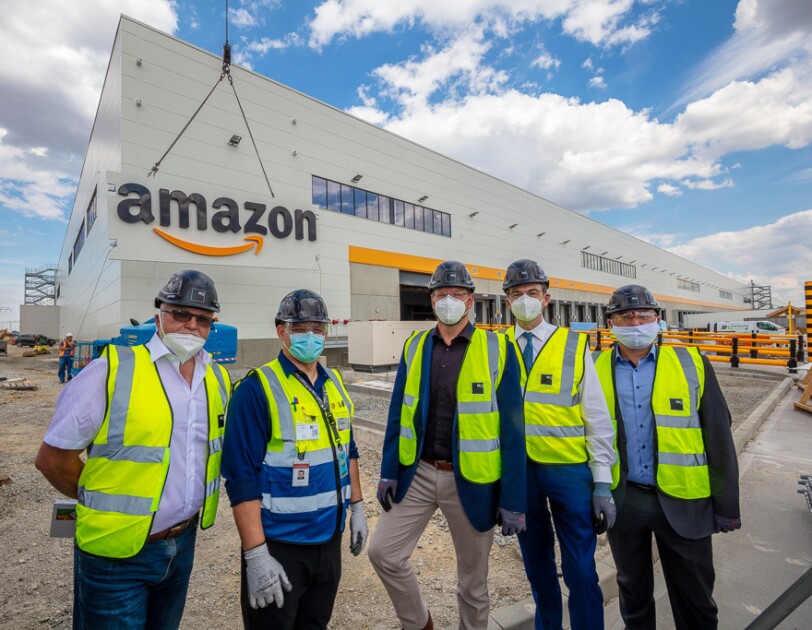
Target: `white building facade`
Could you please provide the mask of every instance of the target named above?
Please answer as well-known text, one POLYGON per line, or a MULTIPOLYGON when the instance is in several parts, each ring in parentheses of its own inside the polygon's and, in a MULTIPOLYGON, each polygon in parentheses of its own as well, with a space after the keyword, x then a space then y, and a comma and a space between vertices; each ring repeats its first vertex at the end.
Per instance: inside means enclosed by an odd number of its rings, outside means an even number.
POLYGON ((173 270, 197 268, 215 279, 222 306, 221 320, 237 327, 241 342, 276 339, 273 318, 281 297, 294 288, 310 288, 322 294, 334 320, 411 320, 431 317, 426 286, 431 272, 441 260, 460 260, 469 267, 477 285, 476 320, 487 324, 508 322, 500 286, 505 267, 517 258, 535 258, 551 279, 552 306, 547 318, 564 326, 573 321, 604 321, 603 308, 615 287, 631 283, 647 285, 665 308, 668 322, 676 323, 685 312, 746 309, 747 286, 413 143, 252 72, 231 67, 234 84, 261 157, 260 164, 229 80, 220 81, 209 100, 151 177, 150 172, 220 77, 222 59, 129 18, 121 18, 59 262, 57 296, 62 328, 85 340, 113 336, 131 317, 142 321, 153 314, 153 297, 173 270))

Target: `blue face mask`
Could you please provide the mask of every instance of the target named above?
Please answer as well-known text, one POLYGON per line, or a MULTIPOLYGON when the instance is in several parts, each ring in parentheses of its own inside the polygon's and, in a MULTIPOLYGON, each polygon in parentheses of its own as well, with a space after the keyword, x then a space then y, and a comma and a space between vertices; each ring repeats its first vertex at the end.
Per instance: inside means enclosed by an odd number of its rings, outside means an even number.
POLYGON ((290 333, 290 340, 291 344, 289 349, 291 354, 297 359, 303 363, 308 364, 316 360, 323 353, 325 338, 323 335, 315 334, 311 332, 305 333, 290 333))

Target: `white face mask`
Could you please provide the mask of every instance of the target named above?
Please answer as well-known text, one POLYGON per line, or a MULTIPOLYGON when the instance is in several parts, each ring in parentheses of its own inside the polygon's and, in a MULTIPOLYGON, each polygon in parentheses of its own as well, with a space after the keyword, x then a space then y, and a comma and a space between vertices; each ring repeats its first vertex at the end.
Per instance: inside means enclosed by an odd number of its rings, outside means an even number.
POLYGON ((632 349, 644 349, 655 341, 660 330, 658 321, 655 321, 647 324, 631 326, 612 326, 612 332, 618 340, 620 344, 632 349))
POLYGON ((197 355, 204 345, 206 340, 196 335, 185 333, 165 333, 162 324, 162 317, 158 317, 161 324, 161 331, 163 334, 162 340, 171 353, 179 359, 181 363, 185 363, 197 355))
POLYGON ((437 318, 443 323, 447 325, 453 325, 458 323, 466 313, 466 309, 465 302, 448 295, 444 298, 435 302, 434 309, 437 318))
POLYGON ((527 322, 535 320, 542 313, 542 302, 525 294, 511 302, 511 311, 516 318, 523 322, 527 322))

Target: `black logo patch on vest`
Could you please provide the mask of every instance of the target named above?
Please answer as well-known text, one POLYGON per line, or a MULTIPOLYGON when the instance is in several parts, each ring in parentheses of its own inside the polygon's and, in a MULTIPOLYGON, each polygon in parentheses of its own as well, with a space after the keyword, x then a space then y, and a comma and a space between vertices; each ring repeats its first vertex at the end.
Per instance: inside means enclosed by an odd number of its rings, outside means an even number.
POLYGON ((682 399, 674 398, 670 398, 670 407, 672 411, 684 411, 684 404, 682 399))
POLYGON ((472 394, 484 394, 484 384, 481 382, 474 382, 476 383, 472 383, 472 394))
POLYGON ((551 374, 542 374, 541 377, 541 384, 544 385, 552 385, 553 383, 553 375, 551 374))
POLYGON ((224 418, 225 418, 224 414, 219 414, 217 420, 218 424, 218 428, 224 428, 224 418))

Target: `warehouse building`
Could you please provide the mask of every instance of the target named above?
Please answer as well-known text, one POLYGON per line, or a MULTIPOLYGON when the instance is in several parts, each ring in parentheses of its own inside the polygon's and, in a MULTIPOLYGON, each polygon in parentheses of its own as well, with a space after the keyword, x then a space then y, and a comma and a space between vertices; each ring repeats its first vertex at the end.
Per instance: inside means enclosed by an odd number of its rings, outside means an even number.
POLYGON ((126 17, 121 18, 58 266, 56 294, 62 333, 70 329, 79 339, 110 338, 132 318, 143 320, 153 314, 153 297, 172 270, 196 268, 215 278, 223 307, 220 319, 237 327, 241 345, 267 352, 275 341, 273 315, 281 297, 294 288, 310 288, 323 294, 335 323, 333 337, 342 338, 348 320, 422 320, 432 317, 426 286, 431 272, 440 260, 455 259, 467 264, 477 284, 475 321, 483 323, 509 323, 500 285, 505 268, 514 258, 537 258, 551 279, 549 320, 560 325, 586 321, 605 322, 604 305, 615 286, 636 282, 650 287, 666 309, 666 320, 676 325, 685 313, 747 308, 747 286, 388 132, 255 73, 232 66, 233 91, 227 77, 220 82, 180 139, 178 135, 221 76, 221 58, 126 17))

